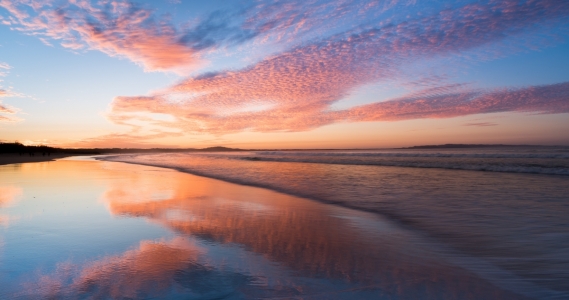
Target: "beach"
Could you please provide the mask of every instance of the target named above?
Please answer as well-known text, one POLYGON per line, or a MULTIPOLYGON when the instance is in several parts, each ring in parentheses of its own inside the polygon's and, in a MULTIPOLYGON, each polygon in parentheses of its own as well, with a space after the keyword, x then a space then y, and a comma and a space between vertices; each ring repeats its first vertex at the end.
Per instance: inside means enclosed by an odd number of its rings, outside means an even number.
POLYGON ((141 1, 119 0, 44 1, 0 0, 0 299, 56 299, 353 300, 569 300, 569 54, 569 0, 454 1, 372 1, 368 0, 270 1, 141 1))
POLYGON ((17 154, 0 154, 0 165, 33 162, 38 162, 51 161, 57 159, 72 156, 67 154, 50 154, 42 155, 42 153, 34 153, 34 156, 31 156, 27 153, 21 155, 17 154))
POLYGON ((493 267, 480 259, 463 255, 419 232, 412 230, 378 214, 323 203, 262 188, 240 185, 163 168, 106 161, 64 159, 56 161, 5 165, 0 167, 0 205, 2 222, 0 298, 56 298, 60 299, 129 297, 133 298, 198 299, 222 298, 231 299, 523 299, 538 298, 545 295, 543 290, 508 272, 501 271, 498 277, 486 276, 493 267))
POLYGON ((569 213, 569 150, 565 147, 520 147, 514 148, 458 149, 423 149, 411 150, 399 149, 347 151, 257 151, 234 153, 215 153, 131 155, 109 156, 104 159, 168 168, 243 185, 259 187, 324 203, 371 213, 388 219, 399 227, 428 237, 430 241, 449 250, 446 259, 487 279, 497 285, 537 299, 562 299, 569 296, 569 287, 566 283, 569 278, 569 222, 566 217, 569 213))

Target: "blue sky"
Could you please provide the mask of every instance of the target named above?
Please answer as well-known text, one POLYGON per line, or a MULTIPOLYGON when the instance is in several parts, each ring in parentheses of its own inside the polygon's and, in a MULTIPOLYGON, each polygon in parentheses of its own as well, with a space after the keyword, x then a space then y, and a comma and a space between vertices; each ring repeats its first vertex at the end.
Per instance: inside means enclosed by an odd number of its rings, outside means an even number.
POLYGON ((384 147, 439 143, 490 143, 569 144, 569 80, 569 2, 550 0, 511 1, 344 1, 207 1, 134 2, 116 1, 0 1, 0 140, 74 147, 198 147, 216 145, 270 148, 384 147))

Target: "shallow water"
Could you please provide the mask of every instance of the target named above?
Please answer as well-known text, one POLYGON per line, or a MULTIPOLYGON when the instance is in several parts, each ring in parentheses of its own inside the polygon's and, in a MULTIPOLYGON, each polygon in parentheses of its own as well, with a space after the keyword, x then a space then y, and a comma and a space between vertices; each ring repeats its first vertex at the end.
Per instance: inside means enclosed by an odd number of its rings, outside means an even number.
POLYGON ((555 291, 544 288, 477 258, 463 255, 423 234, 395 223, 377 214, 324 204, 260 188, 244 186, 161 168, 112 162, 59 160, 61 161, 0 166, 0 298, 114 299, 119 298, 223 299, 501 299, 550 298, 561 295, 555 291))
POLYGON ((514 290, 520 289, 539 298, 569 298, 569 186, 569 161, 569 153, 566 148, 557 147, 533 148, 510 149, 408 150, 370 151, 297 151, 249 152, 245 153, 124 155, 107 159, 174 168, 186 172, 242 184, 262 187, 323 202, 370 212, 387 218, 402 228, 427 236, 462 257, 456 263, 488 279, 514 290))

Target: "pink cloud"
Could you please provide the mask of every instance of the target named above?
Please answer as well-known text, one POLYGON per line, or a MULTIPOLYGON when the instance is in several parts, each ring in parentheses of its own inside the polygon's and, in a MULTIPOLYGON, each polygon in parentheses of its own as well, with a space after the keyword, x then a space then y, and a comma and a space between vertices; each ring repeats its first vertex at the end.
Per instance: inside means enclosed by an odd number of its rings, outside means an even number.
POLYGON ((12 16, 12 27, 36 35, 42 35, 55 40, 60 40, 63 47, 75 50, 87 48, 99 50, 113 56, 125 57, 144 66, 146 70, 164 70, 186 68, 197 65, 198 57, 196 51, 189 47, 178 42, 179 34, 174 27, 162 21, 157 22, 153 20, 151 12, 126 2, 103 1, 101 5, 93 5, 87 1, 71 2, 61 6, 49 1, 44 2, 10 1, 0 1, 0 6, 5 8, 12 16))
POLYGON ((564 83, 515 89, 507 89, 484 92, 480 91, 473 91, 424 97, 412 97, 396 99, 389 101, 360 106, 338 113, 339 115, 346 116, 348 120, 369 121, 388 121, 425 118, 445 118, 477 114, 503 112, 528 112, 551 113, 569 113, 569 82, 564 83))
POLYGON ((0 62, 0 76, 5 76, 7 71, 11 69, 11 66, 6 63, 4 63, 0 62))
POLYGON ((469 4, 454 10, 445 10, 433 15, 378 27, 368 28, 357 33, 351 31, 293 49, 269 58, 242 70, 211 73, 187 79, 163 92, 151 96, 115 97, 109 118, 120 124, 127 124, 136 119, 132 113, 158 113, 174 116, 175 122, 164 122, 162 126, 185 132, 202 132, 222 134, 246 130, 261 131, 293 131, 306 130, 337 122, 390 121, 424 118, 446 118, 473 114, 516 111, 521 112, 568 113, 569 83, 551 85, 484 91, 474 89, 467 84, 460 83, 441 85, 438 80, 411 82, 410 85, 428 87, 391 101, 379 102, 338 111, 330 109, 332 104, 346 97, 355 89, 365 84, 403 78, 401 68, 415 61, 467 51, 486 44, 494 43, 539 26, 549 26, 569 15, 569 2, 549 0, 531 1, 503 1, 486 4, 469 4), (259 110, 249 108, 265 107, 259 110))
POLYGON ((164 144, 157 143, 145 142, 145 140, 176 136, 180 136, 183 134, 177 133, 164 132, 142 133, 138 133, 132 130, 127 133, 119 134, 117 133, 88 138, 77 141, 62 143, 61 147, 82 148, 112 148, 116 147, 127 148, 163 148, 164 144))
POLYGON ((405 70, 409 65, 434 58, 449 57, 498 43, 512 37, 526 37, 535 30, 564 25, 569 14, 569 2, 554 0, 512 0, 469 3, 435 12, 398 17, 384 18, 382 13, 396 6, 397 0, 375 5, 351 0, 331 2, 315 1, 277 1, 268 3, 256 2, 245 5, 242 11, 216 12, 181 26, 174 26, 167 18, 159 17, 152 10, 122 1, 102 1, 95 4, 89 1, 76 1, 57 6, 52 2, 0 1, 0 5, 11 14, 6 20, 13 28, 51 40, 59 40, 62 46, 74 50, 95 49, 113 56, 125 57, 144 66, 146 70, 194 70, 200 63, 202 55, 209 51, 249 42, 285 41, 293 47, 239 70, 217 71, 186 79, 176 85, 150 96, 115 97, 108 119, 118 124, 130 126, 130 132, 95 138, 90 142, 101 143, 110 140, 133 143, 141 139, 153 139, 193 132, 222 134, 246 130, 259 131, 292 131, 307 130, 337 122, 389 121, 419 118, 445 118, 471 114, 507 111, 525 111, 551 113, 566 112, 567 84, 487 91, 475 90, 470 84, 444 84, 438 76, 426 77, 415 73, 419 80, 408 80, 405 70), (342 110, 333 110, 332 105, 366 84, 395 81, 414 91, 403 97, 342 110), (174 120, 164 121, 142 117, 146 112, 170 115, 174 120))
MULTIPOLYGON (((3 105, 0 101, 0 114, 14 114, 17 112, 16 109, 3 105)), ((1 115, 0 116, 0 122, 15 122, 20 120, 18 118, 1 115)), ((8 91, 0 89, 0 98, 3 97, 7 97, 11 95, 8 91)))
POLYGON ((15 113, 15 111, 7 107, 0 104, 0 113, 6 113, 11 114, 15 113))
POLYGON ((39 36, 44 44, 51 45, 53 40, 59 41, 60 45, 71 50, 91 49, 101 51, 111 56, 124 57, 143 66, 148 71, 165 70, 186 72, 200 66, 202 54, 210 50, 240 44, 257 38, 261 41, 287 39, 291 40, 319 25, 323 18, 342 17, 342 8, 350 7, 354 11, 361 9, 362 5, 353 0, 348 0, 326 3, 298 1, 281 2, 245 3, 243 8, 215 11, 201 19, 188 20, 193 25, 184 24, 177 26, 171 24, 169 17, 159 16, 152 10, 127 1, 72 1, 63 3, 55 1, 32 2, 21 0, 0 0, 0 4, 10 15, 5 18, 0 18, 6 25, 29 34, 39 36))
MULTIPOLYGON (((0 113, 7 114, 14 114, 18 112, 17 108, 10 107, 3 105, 0 100, 0 113)), ((23 95, 21 94, 12 92, 4 89, 0 85, 0 99, 4 97, 10 97, 14 96, 18 97, 23 95)), ((12 67, 6 63, 0 62, 0 77, 7 76, 9 71, 12 67)), ((0 122, 16 122, 22 120, 18 118, 0 115, 0 122)))
POLYGON ((472 126, 483 127, 494 126, 498 125, 497 123, 489 122, 476 122, 472 123, 467 123, 463 125, 466 126, 472 126))
MULTIPOLYGON (((15 114, 18 110, 14 108, 3 105, 0 101, 0 114, 15 114)), ((16 122, 20 120, 19 118, 0 115, 0 122, 16 122)), ((13 94, 8 91, 1 89, 0 90, 0 98, 5 97, 12 96, 13 94)))
POLYGON ((421 96, 414 95, 337 111, 325 110, 325 106, 288 107, 284 106, 266 111, 240 113, 226 116, 215 115, 212 111, 199 113, 190 105, 183 103, 173 103, 161 98, 142 97, 134 98, 115 98, 112 118, 120 118, 126 125, 129 120, 128 113, 137 112, 150 112, 174 115, 178 121, 163 125, 185 131, 217 133, 221 134, 251 129, 262 132, 283 130, 288 131, 297 131, 306 130, 338 122, 394 121, 427 118, 448 118, 476 114, 506 112, 569 113, 569 82, 558 84, 512 89, 485 91, 470 90, 461 92, 421 96))

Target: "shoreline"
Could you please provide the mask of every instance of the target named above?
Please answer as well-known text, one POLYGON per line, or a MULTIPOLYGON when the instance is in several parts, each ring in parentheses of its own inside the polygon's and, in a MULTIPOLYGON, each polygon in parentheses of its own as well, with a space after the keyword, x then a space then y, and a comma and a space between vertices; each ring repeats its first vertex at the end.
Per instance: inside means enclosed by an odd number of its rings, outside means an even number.
POLYGON ((11 154, 0 154, 0 165, 16 164, 25 163, 41 162, 52 161, 63 158, 73 156, 77 156, 70 154, 52 154, 48 156, 37 155, 35 156, 30 156, 26 153, 25 155, 11 154))
MULTIPOLYGON (((79 228, 86 227, 91 237, 80 249, 86 253, 95 248, 101 253, 113 253, 102 257, 92 254, 86 255, 88 263, 75 266, 78 273, 73 282, 87 282, 104 290, 111 285, 134 289, 146 283, 146 279, 130 275, 132 271, 149 273, 153 282, 159 282, 169 287, 172 282, 201 282, 195 277, 179 277, 185 274, 203 274, 203 281, 223 284, 230 279, 231 284, 222 286, 235 296, 244 289, 251 298, 269 295, 294 297, 294 286, 303 286, 301 296, 328 295, 334 299, 377 299, 385 293, 398 294, 403 298, 430 296, 425 290, 441 298, 450 290, 454 293, 474 293, 481 298, 512 299, 525 299, 524 294, 531 296, 549 296, 548 291, 526 289, 515 284, 519 279, 472 258, 465 260, 461 253, 452 252, 417 232, 400 227, 389 219, 365 212, 323 203, 265 188, 242 185, 189 173, 166 167, 152 167, 141 164, 101 160, 94 164, 72 159, 60 161, 37 168, 5 168, 5 175, 14 186, 5 189, 14 198, 9 202, 19 205, 41 195, 42 199, 38 204, 20 206, 35 210, 41 208, 44 216, 58 216, 55 223, 33 223, 33 219, 19 219, 21 227, 9 227, 17 233, 18 228, 32 228, 37 232, 55 232, 62 236, 71 236, 79 228), (132 241, 112 251, 98 241, 109 238, 108 228, 125 226, 124 218, 144 220, 142 224, 132 223, 137 232, 150 232, 151 226, 158 226, 166 232, 159 235, 133 235, 131 230, 118 230, 112 235, 116 239, 132 241), (80 180, 82 187, 81 206, 64 204, 71 180, 80 180), (284 285, 283 294, 274 289, 258 289, 243 278, 269 278, 284 285), (77 220, 74 210, 80 213, 87 206, 90 210, 72 227, 60 227, 59 222, 77 220), (109 226, 91 227, 94 219, 100 225, 102 212, 117 217, 103 220, 109 226), (91 266, 97 266, 96 276, 82 276, 92 270, 91 266), (166 265, 158 258, 169 257, 166 265), (52 189, 60 191, 57 195, 51 193, 52 189), (50 185, 42 184, 49 179, 50 185)), ((43 241, 41 233, 39 239, 26 239, 26 248, 42 253, 47 246, 51 254, 66 251, 65 244, 43 241)), ((65 285, 71 299, 84 292, 80 284, 65 285)), ((22 267, 17 257, 10 260, 12 270, 27 274, 34 270, 22 267)), ((157 298, 164 295, 162 289, 141 290, 157 298)), ((22 244, 8 242, 4 247, 13 251, 22 244)), ((30 260, 45 264, 43 256, 30 255, 30 260)), ((45 274, 51 279, 58 280, 56 272, 45 274)), ((17 288, 18 281, 6 281, 7 285, 17 288)), ((63 260, 64 256, 53 260, 57 263, 63 260)))
MULTIPOLYGON (((300 193, 286 189, 281 186, 268 185, 257 182, 245 181, 229 176, 214 176, 202 172, 203 170, 193 170, 185 168, 181 165, 162 164, 155 161, 146 161, 128 160, 129 156, 116 155, 96 159, 103 161, 118 162, 136 165, 163 168, 197 176, 250 187, 265 189, 290 196, 302 198, 335 207, 341 207, 361 212, 370 213, 385 218, 399 227, 413 232, 435 242, 436 244, 445 246, 443 252, 448 252, 448 257, 467 257, 466 261, 459 260, 458 265, 465 269, 469 270, 494 283, 504 284, 504 289, 520 291, 527 288, 525 295, 534 295, 534 292, 540 294, 535 298, 540 298, 544 295, 548 296, 557 294, 555 289, 517 286, 510 288, 509 284, 521 281, 519 275, 508 268, 508 262, 504 260, 495 265, 490 262, 491 267, 481 267, 480 259, 486 262, 489 256, 482 251, 471 249, 472 244, 463 241, 459 238, 454 238, 448 235, 447 231, 429 230, 423 226, 431 224, 437 225, 437 223, 428 223, 429 219, 417 218, 412 215, 400 214, 395 210, 359 206, 344 202, 336 202, 313 195, 300 193), (489 275, 485 270, 494 269, 489 275)), ((522 256, 522 259, 533 260, 533 256, 522 256)), ((500 255, 500 251, 495 251, 495 255, 500 255)), ((483 174, 476 177, 488 177, 483 174)), ((495 235, 490 233, 489 238, 495 235)))

